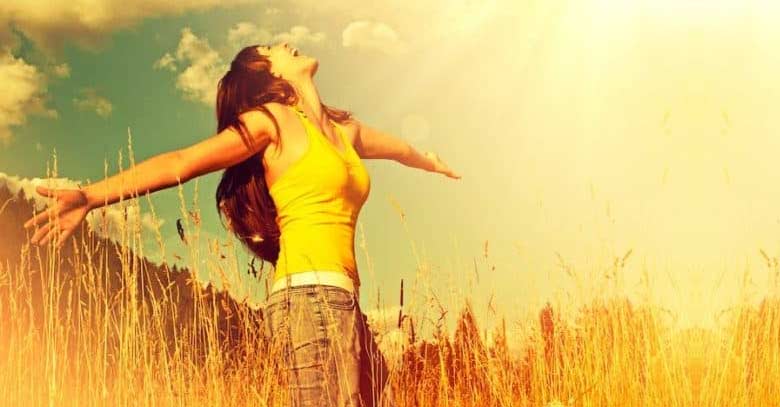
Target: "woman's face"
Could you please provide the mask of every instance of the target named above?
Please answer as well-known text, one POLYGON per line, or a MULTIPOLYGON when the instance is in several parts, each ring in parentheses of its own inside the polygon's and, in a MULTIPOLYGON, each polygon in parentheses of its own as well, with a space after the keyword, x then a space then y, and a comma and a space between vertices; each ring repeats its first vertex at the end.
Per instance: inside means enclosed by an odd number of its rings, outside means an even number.
POLYGON ((299 50, 295 47, 290 46, 287 42, 281 42, 272 46, 259 46, 257 49, 260 54, 266 56, 271 62, 271 68, 272 74, 287 80, 303 76, 313 77, 316 72, 318 65, 318 61, 314 58, 301 54, 299 50))

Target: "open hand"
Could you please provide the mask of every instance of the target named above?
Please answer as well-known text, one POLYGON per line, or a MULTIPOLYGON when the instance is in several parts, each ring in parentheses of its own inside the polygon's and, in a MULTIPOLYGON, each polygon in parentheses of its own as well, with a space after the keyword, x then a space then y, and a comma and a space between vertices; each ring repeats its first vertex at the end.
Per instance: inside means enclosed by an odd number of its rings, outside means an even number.
POLYGON ((76 228, 85 218, 90 209, 86 194, 80 189, 52 189, 37 185, 36 190, 39 194, 55 199, 54 203, 50 205, 48 209, 37 214, 24 223, 24 229, 43 222, 47 222, 37 230, 31 239, 31 243, 40 245, 47 244, 50 240, 59 238, 56 242, 58 249, 62 246, 64 241, 73 234, 76 228))
POLYGON ((433 172, 440 173, 456 179, 460 179, 461 175, 455 174, 452 169, 451 169, 442 161, 438 155, 432 152, 425 152, 423 155, 433 162, 434 166, 433 172))

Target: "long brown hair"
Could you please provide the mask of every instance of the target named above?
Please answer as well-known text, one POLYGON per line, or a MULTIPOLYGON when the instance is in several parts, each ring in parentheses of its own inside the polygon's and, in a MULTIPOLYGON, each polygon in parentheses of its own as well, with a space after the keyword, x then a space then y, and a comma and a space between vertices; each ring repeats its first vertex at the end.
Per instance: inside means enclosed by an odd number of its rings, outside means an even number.
MULTIPOLYGON (((266 184, 263 163, 263 149, 247 159, 224 170, 216 192, 216 204, 221 223, 235 234, 245 247, 263 260, 271 262, 275 268, 279 253, 279 241, 280 231, 276 222, 277 211, 266 184), (223 221, 223 214, 227 218, 228 226, 223 221)), ((251 45, 240 50, 231 63, 231 67, 219 81, 216 99, 217 131, 221 131, 231 126, 238 130, 243 140, 248 144, 250 140, 244 123, 239 120, 239 114, 249 110, 260 110, 272 119, 277 134, 281 133, 278 123, 264 103, 275 102, 294 106, 300 98, 291 84, 284 79, 271 75, 271 61, 256 50, 261 45, 251 45)), ((341 123, 352 119, 351 112, 330 107, 322 103, 323 111, 332 119, 341 123)))

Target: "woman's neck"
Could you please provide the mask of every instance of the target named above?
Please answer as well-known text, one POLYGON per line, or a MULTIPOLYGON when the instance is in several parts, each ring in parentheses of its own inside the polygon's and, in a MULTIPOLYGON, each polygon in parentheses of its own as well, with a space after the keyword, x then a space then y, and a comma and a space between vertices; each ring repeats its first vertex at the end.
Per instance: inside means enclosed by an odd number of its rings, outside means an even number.
POLYGON ((328 119, 324 111, 318 90, 312 80, 307 80, 295 83, 296 92, 298 93, 299 99, 297 103, 299 107, 311 113, 312 119, 315 120, 321 124, 325 124, 328 119))

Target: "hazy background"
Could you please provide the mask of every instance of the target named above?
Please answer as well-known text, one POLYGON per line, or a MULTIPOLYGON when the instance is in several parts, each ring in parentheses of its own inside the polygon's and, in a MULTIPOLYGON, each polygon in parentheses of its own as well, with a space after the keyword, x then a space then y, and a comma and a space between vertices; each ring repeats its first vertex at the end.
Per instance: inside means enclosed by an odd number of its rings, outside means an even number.
MULTIPOLYGON (((615 259, 631 250, 622 275, 622 290, 638 302, 645 299, 644 282, 650 280, 649 300, 676 313, 682 325, 712 325, 717 313, 736 301, 745 270, 753 271, 752 299, 769 291, 771 281, 759 248, 771 256, 780 255, 780 197, 776 101, 780 89, 779 8, 766 1, 499 1, 431 0, 375 3, 356 1, 237 1, 191 0, 153 6, 142 0, 90 0, 49 5, 33 0, 0 5, 0 85, 0 171, 19 178, 45 177, 47 160, 56 148, 60 176, 84 182, 102 177, 106 159, 113 176, 119 149, 125 149, 130 129, 136 161, 210 137, 216 128, 213 103, 216 82, 241 46, 285 40, 321 61, 316 80, 325 103, 351 110, 360 120, 404 138, 421 151, 436 151, 463 179, 458 181, 384 160, 364 160, 372 179, 372 191, 358 221, 356 254, 363 285, 361 304, 374 306, 378 290, 387 306, 396 304, 401 277, 410 289, 415 279, 452 307, 471 295, 481 318, 488 318, 488 304, 511 319, 532 311, 545 300, 579 301, 614 287, 606 276, 615 259), (580 287, 564 270, 568 264, 581 279, 580 287), (359 246, 364 233, 370 262, 359 246), (424 264, 419 275, 415 253, 424 264), (398 213, 404 211, 408 234, 398 213)), ((176 250, 188 263, 174 226, 181 213, 175 188, 151 196, 172 263, 176 250)), ((221 171, 199 178, 198 197, 206 237, 225 238, 214 208, 214 193, 221 171)), ((155 226, 144 210, 140 215, 147 230, 155 226)), ((195 180, 185 185, 185 195, 191 201, 195 180)), ((151 243, 146 254, 159 257, 151 243)))

